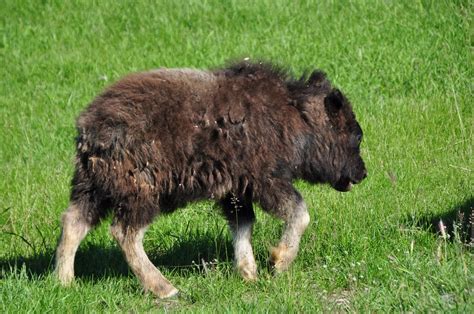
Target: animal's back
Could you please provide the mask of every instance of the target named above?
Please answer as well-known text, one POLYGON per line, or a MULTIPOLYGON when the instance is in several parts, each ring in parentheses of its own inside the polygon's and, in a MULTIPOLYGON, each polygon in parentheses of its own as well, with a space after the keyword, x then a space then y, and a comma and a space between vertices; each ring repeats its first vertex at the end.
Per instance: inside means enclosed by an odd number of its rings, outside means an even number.
POLYGON ((184 140, 191 132, 189 120, 193 118, 190 113, 199 112, 201 108, 211 107, 215 88, 215 77, 210 73, 202 71, 185 69, 179 70, 163 69, 129 75, 110 87, 94 100, 78 119, 77 126, 81 139, 92 147, 99 149, 113 149, 119 144, 120 148, 135 147, 140 143, 145 144, 150 141, 164 141, 163 146, 173 146, 166 142, 166 138, 179 138, 184 140))

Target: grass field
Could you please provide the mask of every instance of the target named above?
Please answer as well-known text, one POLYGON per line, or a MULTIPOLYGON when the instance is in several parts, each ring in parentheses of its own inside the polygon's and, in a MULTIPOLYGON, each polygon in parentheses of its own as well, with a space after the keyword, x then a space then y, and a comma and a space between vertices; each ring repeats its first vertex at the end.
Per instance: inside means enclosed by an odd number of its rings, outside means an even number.
POLYGON ((401 311, 474 312, 474 268, 471 219, 474 204, 473 109, 472 1, 294 1, 213 1, 25 1, 3 0, 0 14, 0 313, 35 312, 143 312, 163 310, 181 312, 232 312, 401 311), (145 246, 155 264, 184 294, 180 299, 158 301, 143 292, 110 235, 107 222, 88 235, 79 250, 76 262, 77 281, 71 288, 61 288, 52 274, 54 250, 60 233, 59 218, 68 201, 74 151, 75 117, 104 87, 129 72, 165 66, 211 68, 240 57, 262 58, 291 67, 297 76, 308 68, 321 68, 349 96, 365 133, 363 151, 370 177, 350 193, 341 194, 326 186, 311 186, 303 182, 295 182, 310 208, 312 222, 302 241, 300 254, 288 273, 275 277, 265 268, 269 247, 277 243, 282 223, 259 211, 253 240, 260 276, 256 283, 246 284, 233 272, 231 239, 224 220, 209 201, 193 204, 175 214, 157 219, 145 237, 145 246), (436 232, 436 224, 441 218, 448 229, 446 238, 436 232))

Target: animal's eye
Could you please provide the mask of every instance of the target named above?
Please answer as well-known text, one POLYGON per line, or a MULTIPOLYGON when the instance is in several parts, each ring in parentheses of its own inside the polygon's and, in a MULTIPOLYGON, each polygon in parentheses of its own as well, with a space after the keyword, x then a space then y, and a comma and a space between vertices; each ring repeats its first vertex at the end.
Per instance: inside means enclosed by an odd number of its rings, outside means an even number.
POLYGON ((356 135, 357 142, 360 144, 362 140, 362 134, 357 134, 359 135, 356 135))

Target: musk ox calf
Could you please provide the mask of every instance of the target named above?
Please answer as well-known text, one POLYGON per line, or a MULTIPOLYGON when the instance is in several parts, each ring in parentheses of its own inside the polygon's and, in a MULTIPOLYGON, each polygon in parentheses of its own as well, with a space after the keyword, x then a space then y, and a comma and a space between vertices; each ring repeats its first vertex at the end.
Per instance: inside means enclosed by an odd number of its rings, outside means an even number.
POLYGON ((338 89, 333 88, 323 72, 316 71, 297 80, 272 65, 245 61, 225 68, 212 71, 184 69, 161 69, 130 75, 108 88, 92 102, 77 120, 77 151, 70 203, 62 218, 62 233, 56 255, 56 272, 61 282, 68 285, 74 278, 74 259, 78 246, 89 230, 109 214, 113 214, 112 234, 119 244, 130 267, 145 288, 161 298, 174 296, 178 291, 149 260, 144 250, 142 242, 147 227, 159 213, 169 213, 195 200, 214 199, 220 204, 227 219, 233 236, 236 269, 245 280, 256 280, 257 270, 251 244, 252 226, 255 220, 252 202, 258 203, 264 211, 284 220, 285 226, 281 240, 271 253, 270 261, 277 272, 286 270, 297 255, 300 239, 310 220, 304 200, 291 183, 298 178, 314 183, 328 183, 338 191, 347 191, 367 175, 359 149, 363 134, 349 102, 338 89))

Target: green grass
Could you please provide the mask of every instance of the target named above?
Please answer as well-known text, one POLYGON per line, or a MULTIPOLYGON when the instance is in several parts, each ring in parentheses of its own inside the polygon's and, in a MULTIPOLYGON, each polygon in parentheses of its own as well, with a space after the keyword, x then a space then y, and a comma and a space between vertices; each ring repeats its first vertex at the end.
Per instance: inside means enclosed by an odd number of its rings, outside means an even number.
POLYGON ((466 242, 467 218, 474 206, 473 113, 472 1, 298 1, 298 5, 284 1, 28 1, 2 0, 0 15, 0 297, 0 312, 141 312, 158 310, 184 312, 272 312, 357 311, 474 312, 473 250, 466 242), (145 246, 154 262, 185 295, 180 300, 156 301, 151 295, 143 294, 136 278, 129 271, 105 223, 86 238, 79 250, 76 263, 77 282, 72 288, 61 288, 51 275, 55 247, 59 233, 59 216, 67 205, 74 152, 74 118, 106 86, 128 72, 165 66, 206 68, 220 66, 227 60, 246 56, 269 59, 292 68, 297 75, 314 66, 325 70, 336 84, 350 97, 365 134, 363 151, 370 177, 350 193, 341 194, 325 186, 311 186, 303 182, 295 183, 309 205, 313 222, 303 238, 300 254, 289 272, 274 278, 265 267, 269 247, 277 242, 282 223, 259 211, 253 240, 261 278, 254 284, 246 284, 232 271, 232 248, 226 224, 210 202, 195 203, 173 215, 157 219, 145 237, 145 246), (448 227, 457 226, 449 239, 444 239, 434 232, 430 222, 443 219, 448 227), (465 219, 452 219, 462 212, 465 219))

